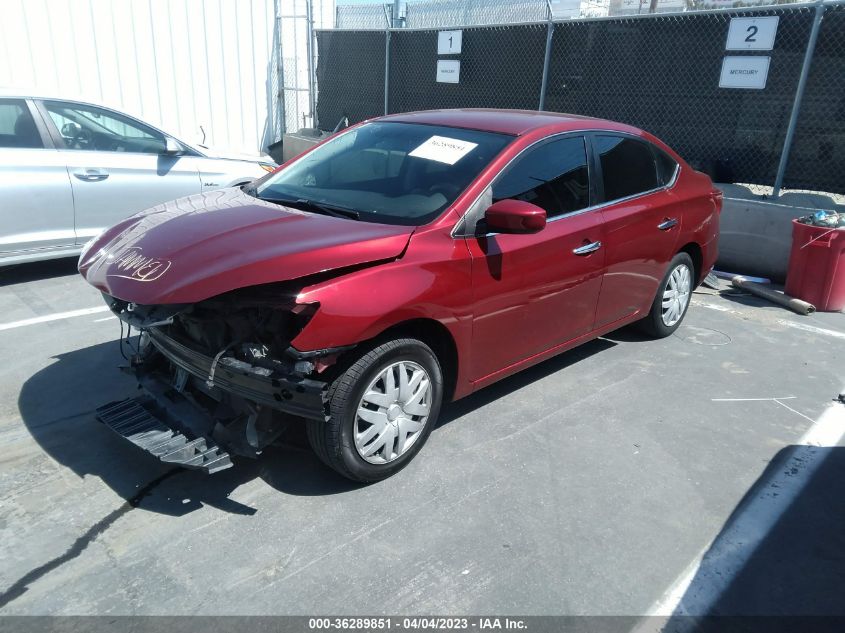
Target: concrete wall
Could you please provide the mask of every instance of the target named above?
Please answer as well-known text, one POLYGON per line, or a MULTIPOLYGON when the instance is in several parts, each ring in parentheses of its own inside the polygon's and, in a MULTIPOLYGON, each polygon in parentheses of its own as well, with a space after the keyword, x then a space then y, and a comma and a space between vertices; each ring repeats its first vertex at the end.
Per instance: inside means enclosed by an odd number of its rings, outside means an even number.
POLYGON ((720 225, 719 254, 717 269, 732 272, 765 277, 781 283, 785 280, 792 237, 792 225, 791 220, 820 209, 845 212, 845 206, 840 199, 821 194, 803 193, 787 193, 775 200, 753 194, 746 188, 738 185, 718 184, 725 195, 720 225))

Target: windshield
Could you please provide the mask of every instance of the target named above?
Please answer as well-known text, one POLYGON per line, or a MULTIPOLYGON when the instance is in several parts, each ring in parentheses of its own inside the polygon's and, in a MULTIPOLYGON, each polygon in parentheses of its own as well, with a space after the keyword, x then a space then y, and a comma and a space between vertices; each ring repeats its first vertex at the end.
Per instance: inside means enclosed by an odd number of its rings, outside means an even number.
POLYGON ((352 212, 347 217, 373 222, 418 226, 431 221, 450 205, 481 171, 512 139, 509 135, 448 127, 392 122, 373 122, 348 131, 325 143, 288 167, 269 177, 254 190, 257 197, 271 201, 306 203, 311 210, 328 207, 352 212))

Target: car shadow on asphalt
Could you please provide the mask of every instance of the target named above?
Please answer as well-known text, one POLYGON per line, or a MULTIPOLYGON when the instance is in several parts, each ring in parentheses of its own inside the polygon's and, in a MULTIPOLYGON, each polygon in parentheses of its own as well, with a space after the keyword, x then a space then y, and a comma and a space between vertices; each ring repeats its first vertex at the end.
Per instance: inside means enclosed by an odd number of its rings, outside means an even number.
POLYGON ((78 256, 37 262, 0 267, 0 287, 10 286, 35 281, 51 278, 74 276, 78 274, 77 266, 78 256))
MULTIPOLYGON (((159 461, 128 443, 96 420, 95 409, 101 405, 135 395, 137 388, 134 380, 116 369, 126 362, 121 358, 117 341, 111 341, 56 356, 55 361, 28 379, 23 385, 18 400, 20 415, 30 434, 48 455, 81 478, 94 475, 129 503, 147 483, 161 477, 174 467, 159 461)), ((181 516, 207 505, 235 514, 253 515, 257 510, 229 498, 232 492, 246 482, 259 478, 283 492, 295 495, 320 495, 344 492, 357 486, 320 464, 315 455, 304 446, 271 447, 258 460, 236 459, 234 467, 210 476, 198 471, 176 469, 177 476, 167 478, 167 485, 145 493, 142 503, 144 510, 175 516, 181 516)))
POLYGON ((534 382, 564 369, 598 353, 602 352, 615 346, 616 342, 606 337, 602 337, 588 342, 568 351, 521 371, 514 375, 497 382, 466 397, 443 407, 436 429, 456 420, 476 409, 482 407, 523 388, 534 382))
POLYGON ((780 450, 740 501, 703 557, 702 562, 663 630, 702 633, 730 631, 840 631, 845 610, 845 477, 845 446, 825 447, 794 445, 780 450), (783 485, 806 468, 813 468, 802 486, 787 500, 777 499, 783 492, 783 485), (727 583, 721 576, 728 572, 727 583))
MULTIPOLYGON (((198 471, 176 469, 173 476, 166 475, 172 468, 131 445, 96 420, 95 408, 133 395, 138 391, 135 381, 116 369, 123 363, 116 340, 55 356, 55 361, 26 380, 17 399, 21 417, 31 436, 50 457, 80 477, 96 476, 131 505, 141 505, 147 511, 173 516, 182 516, 207 505, 235 514, 252 515, 258 510, 229 498, 237 488, 257 478, 284 494, 306 496, 341 494, 363 486, 342 477, 321 463, 308 445, 302 428, 291 430, 282 445, 269 447, 259 459, 236 458, 234 467, 210 476, 198 471), (146 486, 157 478, 168 483, 147 491, 146 486), (135 500, 140 490, 144 490, 143 499, 135 500)), ((470 412, 615 345, 613 341, 601 338, 536 365, 443 408, 437 429, 458 419, 470 412)))

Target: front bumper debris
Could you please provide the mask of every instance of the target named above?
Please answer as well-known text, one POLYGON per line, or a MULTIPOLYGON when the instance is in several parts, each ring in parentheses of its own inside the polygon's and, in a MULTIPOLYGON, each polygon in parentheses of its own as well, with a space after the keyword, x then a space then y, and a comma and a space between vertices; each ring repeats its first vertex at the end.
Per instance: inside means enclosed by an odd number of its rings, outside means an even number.
POLYGON ((209 474, 229 468, 233 465, 229 455, 208 437, 199 437, 191 439, 181 432, 172 428, 159 418, 155 399, 149 396, 142 396, 108 404, 97 409, 95 414, 99 420, 118 434, 162 461, 188 468, 201 470, 209 474))
POLYGON ((148 331, 152 345, 172 363, 192 375, 207 382, 209 387, 215 387, 259 404, 264 405, 282 412, 310 419, 326 420, 326 400, 327 384, 321 381, 297 376, 294 372, 287 374, 268 368, 256 366, 228 356, 215 359, 190 348, 179 341, 150 327, 148 331))
POLYGON ((323 422, 328 418, 326 370, 346 348, 299 352, 289 344, 311 316, 316 305, 297 310, 292 289, 273 287, 246 290, 231 296, 214 298, 192 305, 138 305, 103 295, 113 312, 123 322, 140 331, 136 345, 125 339, 131 353, 126 371, 137 379, 142 395, 98 408, 97 418, 120 435, 165 462, 213 473, 233 465, 230 455, 256 458, 278 439, 291 424, 302 423, 301 417, 323 422))

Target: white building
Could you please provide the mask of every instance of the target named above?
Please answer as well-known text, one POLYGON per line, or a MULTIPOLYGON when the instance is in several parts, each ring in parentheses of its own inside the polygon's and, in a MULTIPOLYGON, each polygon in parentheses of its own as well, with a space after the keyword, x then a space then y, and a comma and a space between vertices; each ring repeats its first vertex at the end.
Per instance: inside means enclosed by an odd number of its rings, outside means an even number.
POLYGON ((333 0, 0 0, 0 87, 100 103, 127 112, 186 140, 254 154, 280 138, 283 131, 310 125, 308 17, 312 16, 314 28, 332 27, 336 14, 333 0))

